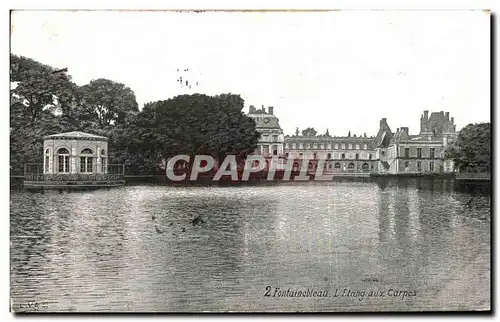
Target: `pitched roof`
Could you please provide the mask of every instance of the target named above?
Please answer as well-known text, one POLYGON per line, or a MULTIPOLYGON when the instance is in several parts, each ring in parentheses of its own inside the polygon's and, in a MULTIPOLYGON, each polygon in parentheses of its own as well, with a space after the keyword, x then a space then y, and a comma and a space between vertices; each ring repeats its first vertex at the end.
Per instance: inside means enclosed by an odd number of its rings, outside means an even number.
POLYGON ((100 136, 88 133, 77 131, 73 131, 71 132, 60 133, 46 136, 45 135, 44 139, 74 139, 93 140, 108 140, 108 138, 103 136, 100 136))

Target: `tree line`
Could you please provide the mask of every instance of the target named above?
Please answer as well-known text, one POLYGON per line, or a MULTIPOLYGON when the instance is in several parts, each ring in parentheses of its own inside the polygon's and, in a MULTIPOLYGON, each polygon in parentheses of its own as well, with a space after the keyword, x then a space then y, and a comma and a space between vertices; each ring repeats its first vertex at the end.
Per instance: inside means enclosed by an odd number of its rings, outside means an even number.
POLYGON ((25 163, 43 163, 43 136, 51 134, 74 131, 80 131, 109 137, 108 152, 111 163, 125 164, 127 174, 153 174, 162 173, 161 163, 176 154, 206 154, 220 160, 230 153, 243 158, 255 150, 260 135, 255 128, 255 122, 243 112, 244 102, 240 95, 228 94, 209 96, 201 94, 181 95, 168 99, 146 103, 140 110, 133 90, 123 84, 112 80, 101 78, 93 80, 88 84, 81 86, 75 84, 66 70, 58 70, 29 58, 10 54, 10 79, 11 83, 10 104, 10 158, 11 174, 22 174, 25 163))

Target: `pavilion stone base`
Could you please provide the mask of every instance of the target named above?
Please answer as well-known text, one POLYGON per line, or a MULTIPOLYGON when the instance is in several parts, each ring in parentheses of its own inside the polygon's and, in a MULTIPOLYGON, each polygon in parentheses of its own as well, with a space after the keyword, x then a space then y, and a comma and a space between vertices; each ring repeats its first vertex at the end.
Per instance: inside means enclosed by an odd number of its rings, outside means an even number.
POLYGON ((93 189, 106 188, 117 187, 121 186, 125 184, 125 180, 103 181, 34 181, 24 180, 24 188, 28 190, 82 190, 93 189))
POLYGON ((72 190, 116 187, 124 185, 125 181, 123 175, 109 174, 89 174, 85 175, 81 174, 68 174, 64 175, 58 174, 53 175, 49 174, 41 174, 37 175, 25 175, 24 186, 25 189, 44 190, 56 189, 57 190, 71 189, 72 190))

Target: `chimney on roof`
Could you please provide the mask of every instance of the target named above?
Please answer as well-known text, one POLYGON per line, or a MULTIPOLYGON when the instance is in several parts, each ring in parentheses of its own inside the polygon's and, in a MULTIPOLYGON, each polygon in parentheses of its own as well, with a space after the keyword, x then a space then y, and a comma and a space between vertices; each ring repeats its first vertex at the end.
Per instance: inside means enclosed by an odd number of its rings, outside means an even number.
POLYGON ((449 112, 446 112, 445 115, 446 118, 449 119, 449 112))
POLYGON ((388 127, 387 120, 386 118, 382 118, 380 121, 380 128, 384 128, 388 127))
POLYGON ((274 106, 273 108, 273 106, 269 106, 268 109, 268 113, 269 115, 273 115, 274 106))
POLYGON ((424 110, 424 119, 428 120, 426 119, 428 119, 428 115, 429 111, 428 110, 424 110))
POLYGON ((401 127, 401 131, 403 134, 403 132, 407 134, 409 134, 409 128, 407 127, 401 127))
POLYGON ((255 113, 256 111, 255 107, 252 105, 250 105, 249 109, 249 113, 255 113))

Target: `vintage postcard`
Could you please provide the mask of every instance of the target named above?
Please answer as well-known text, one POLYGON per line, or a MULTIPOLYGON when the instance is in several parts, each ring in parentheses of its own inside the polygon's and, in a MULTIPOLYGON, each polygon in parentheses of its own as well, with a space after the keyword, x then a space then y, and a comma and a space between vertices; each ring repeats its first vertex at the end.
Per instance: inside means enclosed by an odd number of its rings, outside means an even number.
POLYGON ((15 10, 11 11, 10 66, 10 306, 12 312, 366 312, 491 311, 491 305, 491 38, 491 12, 486 10, 447 10, 185 11, 15 10))

